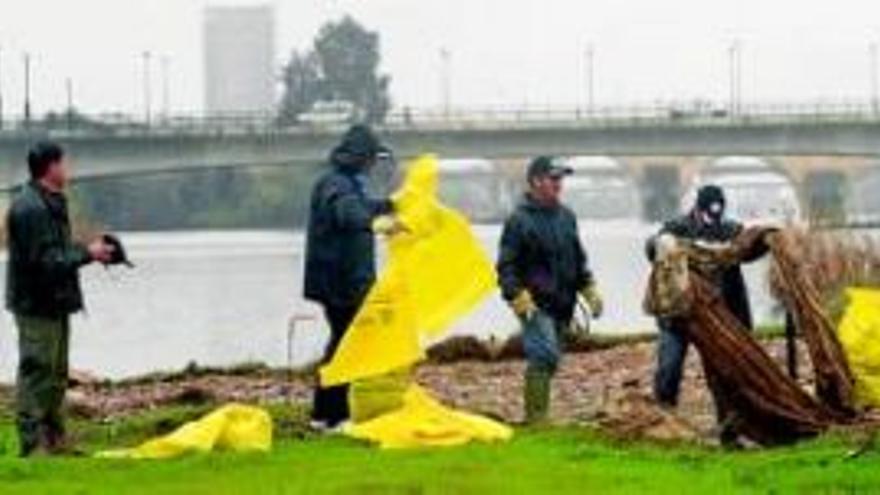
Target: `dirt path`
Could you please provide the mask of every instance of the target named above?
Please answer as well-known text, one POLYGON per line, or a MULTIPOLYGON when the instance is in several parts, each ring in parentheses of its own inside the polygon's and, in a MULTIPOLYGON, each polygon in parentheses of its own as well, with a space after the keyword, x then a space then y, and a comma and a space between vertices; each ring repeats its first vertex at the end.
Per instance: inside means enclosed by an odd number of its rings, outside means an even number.
MULTIPOLYGON (((621 435, 659 438, 692 439, 707 438, 713 426, 713 411, 695 350, 689 353, 679 408, 673 413, 655 407, 650 399, 656 346, 652 343, 637 343, 591 352, 567 355, 553 385, 552 418, 554 422, 566 424, 596 424, 604 426, 621 435)), ((232 401, 255 403, 290 402, 307 406, 311 396, 311 377, 300 375, 290 380, 284 372, 263 369, 243 374, 209 373, 199 376, 148 379, 120 384, 101 383, 84 379, 70 390, 68 401, 74 414, 97 418, 122 416, 147 409, 181 403, 222 403, 232 401)), ((424 364, 417 370, 417 380, 448 405, 484 414, 509 422, 520 422, 522 406, 521 392, 524 363, 520 359, 494 362, 467 361, 451 364, 424 364)), ((782 341, 764 344, 781 364, 783 353, 782 341)), ((0 403, 9 399, 10 393, 0 393, 0 403)))

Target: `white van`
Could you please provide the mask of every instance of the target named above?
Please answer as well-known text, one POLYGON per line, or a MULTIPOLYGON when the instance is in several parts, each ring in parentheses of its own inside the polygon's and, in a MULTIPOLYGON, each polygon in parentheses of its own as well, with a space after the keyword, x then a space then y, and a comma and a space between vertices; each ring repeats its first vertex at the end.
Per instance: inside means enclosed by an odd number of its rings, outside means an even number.
POLYGON ((564 164, 573 170, 573 175, 566 180, 563 190, 563 201, 581 218, 608 220, 633 220, 641 218, 641 209, 640 190, 632 177, 619 161, 607 156, 576 156, 563 159, 564 164))
POLYGON ((510 211, 512 194, 504 177, 490 160, 476 158, 468 159, 440 159, 438 166, 440 178, 439 183, 439 195, 442 202, 464 213, 471 221, 479 223, 500 223, 510 211))
POLYGON ((695 177, 683 198, 682 207, 685 212, 693 206, 698 189, 704 185, 715 184, 724 190, 727 201, 727 214, 732 218, 748 223, 788 223, 800 221, 802 214, 802 210, 796 187, 787 175, 762 158, 746 156, 741 157, 732 156, 715 159, 695 177))

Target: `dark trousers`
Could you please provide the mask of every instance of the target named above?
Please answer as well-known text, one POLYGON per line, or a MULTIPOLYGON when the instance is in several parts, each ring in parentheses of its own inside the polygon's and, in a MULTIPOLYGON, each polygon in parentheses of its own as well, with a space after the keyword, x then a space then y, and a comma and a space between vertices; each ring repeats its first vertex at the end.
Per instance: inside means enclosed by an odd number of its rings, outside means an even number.
MULTIPOLYGON (((329 387, 323 387, 318 384, 314 391, 312 419, 325 422, 331 427, 349 419, 348 391, 350 386, 346 384, 329 387)), ((326 364, 331 361, 348 328, 359 310, 359 306, 325 306, 325 315, 330 327, 330 337, 321 364, 326 364)))
MULTIPOLYGON (((684 329, 685 322, 674 319, 657 320, 659 329, 657 357, 657 366, 654 383, 654 391, 655 399, 661 404, 668 406, 676 406, 678 402, 684 366, 689 344, 684 329)), ((730 415, 732 414, 727 400, 728 394, 722 387, 713 373, 706 371, 706 380, 714 401, 718 424, 722 426, 722 436, 731 435, 728 427, 733 419, 730 415)))
POLYGON ((65 430, 62 409, 68 381, 70 325, 68 317, 50 318, 31 317, 16 315, 15 319, 19 334, 19 362, 17 376, 17 424, 22 455, 28 454, 38 447, 53 448, 63 440, 65 430))

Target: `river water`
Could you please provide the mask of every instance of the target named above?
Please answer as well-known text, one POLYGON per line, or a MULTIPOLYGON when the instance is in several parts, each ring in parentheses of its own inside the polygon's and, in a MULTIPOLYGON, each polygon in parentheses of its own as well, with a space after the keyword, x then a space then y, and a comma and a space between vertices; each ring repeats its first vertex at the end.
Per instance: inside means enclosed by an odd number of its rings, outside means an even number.
MULTIPOLYGON (((295 314, 317 316, 315 322, 300 324, 293 335, 292 363, 299 366, 315 359, 320 353, 328 334, 319 308, 301 299, 304 236, 298 232, 240 231, 224 232, 122 233, 137 269, 89 267, 82 272, 88 310, 73 319, 72 367, 115 379, 160 370, 178 370, 193 360, 202 365, 228 365, 256 360, 276 366, 287 364, 289 318, 295 314)), ((635 332, 652 330, 654 324, 640 311, 648 265, 643 256, 644 239, 657 228, 643 223, 583 223, 583 239, 594 271, 606 299, 606 315, 592 326, 595 332, 635 332)), ((496 293, 452 328, 453 333, 504 337, 516 331, 518 325, 496 293)), ((775 321, 766 285, 766 264, 756 263, 745 269, 758 322, 775 321)), ((0 318, 0 382, 13 380, 16 360, 15 330, 11 316, 6 312, 0 318)), ((499 226, 477 226, 476 233, 494 259, 500 231, 499 226)), ((0 258, 0 276, 5 277, 5 262, 0 258)))

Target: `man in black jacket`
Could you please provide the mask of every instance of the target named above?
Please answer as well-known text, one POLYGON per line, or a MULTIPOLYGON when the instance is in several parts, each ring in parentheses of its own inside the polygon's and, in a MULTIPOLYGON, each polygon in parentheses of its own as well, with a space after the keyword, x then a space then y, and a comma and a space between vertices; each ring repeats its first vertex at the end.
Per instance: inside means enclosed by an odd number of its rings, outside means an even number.
POLYGON ((67 385, 70 328, 69 316, 81 310, 83 306, 78 270, 93 261, 110 262, 113 249, 100 239, 86 246, 72 242, 65 192, 68 165, 62 148, 55 143, 43 142, 32 147, 27 159, 32 180, 25 185, 10 207, 7 220, 9 257, 6 293, 6 308, 13 313, 19 333, 19 361, 17 383, 17 419, 22 457, 37 453, 61 453, 66 446, 64 425, 61 409, 67 385))
POLYGON ((588 264, 587 256, 580 241, 576 217, 572 211, 560 203, 560 196, 563 177, 572 173, 571 169, 559 165, 550 157, 543 156, 532 160, 527 173, 529 189, 522 202, 505 223, 501 239, 497 268, 502 295, 523 323, 523 345, 528 364, 525 375, 524 398, 526 423, 543 422, 549 410, 550 382, 558 367, 561 354, 559 341, 562 333, 569 327, 579 293, 589 305, 594 316, 599 318, 603 309, 603 304, 588 264))
MULTIPOLYGON (((679 239, 712 243, 723 243, 731 241, 743 231, 743 224, 725 217, 726 199, 723 190, 715 185, 707 185, 699 188, 695 204, 689 213, 665 223, 658 234, 647 241, 647 255, 650 261, 654 260, 656 239, 661 235, 667 234, 679 239)), ((677 405, 684 363, 688 347, 688 343, 684 328, 685 322, 677 318, 658 318, 659 338, 657 355, 658 360, 654 384, 655 399, 663 406, 673 407, 677 405)), ((747 329, 752 330, 753 323, 747 288, 740 265, 728 268, 711 281, 721 292, 722 297, 731 312, 747 329)), ((731 427, 733 412, 728 410, 725 399, 726 393, 720 389, 711 376, 706 376, 715 402, 722 443, 731 445, 736 441, 736 435, 731 427)), ((752 261, 766 254, 766 246, 751 254, 746 261, 752 261)))
MULTIPOLYGON (((376 278, 374 233, 393 234, 398 227, 394 221, 375 222, 379 217, 388 220, 394 207, 389 199, 372 199, 368 193, 368 172, 380 155, 388 152, 369 128, 363 125, 355 125, 350 128, 330 156, 330 169, 316 183, 312 192, 307 237, 304 288, 305 297, 322 305, 331 331, 323 362, 330 361, 376 278)), ((318 429, 333 428, 348 419, 348 385, 325 388, 318 385, 315 391, 312 415, 313 426, 318 429)))

